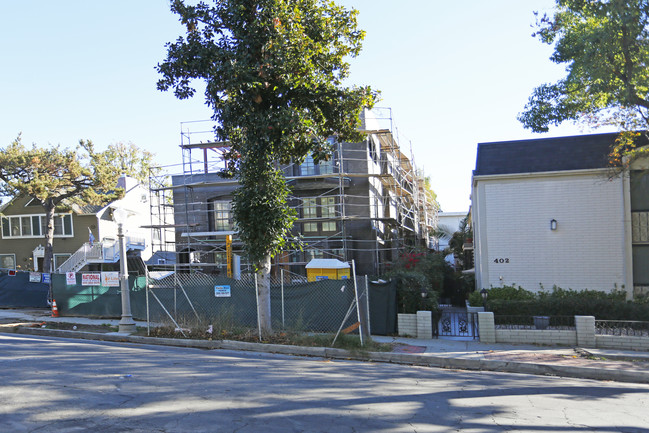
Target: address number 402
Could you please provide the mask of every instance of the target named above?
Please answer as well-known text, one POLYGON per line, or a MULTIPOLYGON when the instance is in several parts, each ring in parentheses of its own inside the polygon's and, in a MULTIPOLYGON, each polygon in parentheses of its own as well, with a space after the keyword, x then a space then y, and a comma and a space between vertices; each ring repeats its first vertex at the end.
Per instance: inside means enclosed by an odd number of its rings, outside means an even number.
POLYGON ((492 261, 495 263, 510 263, 510 259, 508 258, 497 258, 492 261))

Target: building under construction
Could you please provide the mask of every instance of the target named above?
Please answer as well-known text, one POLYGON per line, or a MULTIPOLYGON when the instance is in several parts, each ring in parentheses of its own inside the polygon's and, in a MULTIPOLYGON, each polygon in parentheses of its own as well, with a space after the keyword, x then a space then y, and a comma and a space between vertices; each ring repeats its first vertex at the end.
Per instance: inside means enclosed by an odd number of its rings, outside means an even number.
MULTIPOLYGON (((293 229, 293 236, 301 241, 301 248, 290 249, 272 259, 274 269, 284 268, 294 274, 305 275, 305 264, 315 258, 332 258, 347 262, 354 260, 358 274, 379 275, 404 252, 419 248, 431 248, 438 207, 422 171, 417 169, 413 157, 405 154, 392 130, 390 109, 376 109, 365 114, 363 124, 367 139, 359 143, 345 143, 329 138, 334 150, 331 159, 316 164, 310 155, 303 163, 284 166, 283 171, 292 191, 289 204, 296 209, 298 218, 293 229)), ((182 164, 178 173, 151 176, 152 215, 155 234, 153 242, 159 257, 172 257, 179 269, 222 273, 251 271, 233 223, 231 205, 234 190, 238 187, 236 179, 226 179, 218 174, 225 168, 224 154, 228 151, 228 142, 214 142, 212 124, 208 122, 190 122, 182 124, 181 140, 182 164)))

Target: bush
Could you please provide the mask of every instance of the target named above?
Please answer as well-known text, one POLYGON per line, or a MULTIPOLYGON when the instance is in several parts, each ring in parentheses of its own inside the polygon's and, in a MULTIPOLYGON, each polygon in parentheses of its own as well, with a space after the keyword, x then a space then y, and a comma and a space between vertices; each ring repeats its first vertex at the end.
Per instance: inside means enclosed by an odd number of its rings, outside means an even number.
MULTIPOLYGON (((530 292, 518 287, 507 286, 500 288, 493 288, 488 291, 487 309, 497 315, 520 315, 533 316, 537 315, 552 316, 564 316, 585 315, 592 316, 600 320, 632 320, 649 321, 649 304, 644 300, 633 302, 626 301, 626 294, 620 291, 606 292, 591 290, 578 291, 574 290, 567 290, 557 287, 553 287, 552 291, 544 291, 537 293, 530 292)), ((478 292, 473 292, 470 297, 471 305, 482 305, 482 300, 478 292), (473 304, 474 300, 480 303, 473 304)))
MULTIPOLYGON (((488 294, 488 301, 490 305, 492 301, 507 300, 532 300, 536 298, 536 294, 530 291, 525 290, 521 287, 509 286, 504 286, 502 287, 493 287, 487 290, 488 294)), ((469 303, 473 306, 479 306, 483 305, 483 301, 481 293, 478 291, 474 291, 469 296, 469 303)))

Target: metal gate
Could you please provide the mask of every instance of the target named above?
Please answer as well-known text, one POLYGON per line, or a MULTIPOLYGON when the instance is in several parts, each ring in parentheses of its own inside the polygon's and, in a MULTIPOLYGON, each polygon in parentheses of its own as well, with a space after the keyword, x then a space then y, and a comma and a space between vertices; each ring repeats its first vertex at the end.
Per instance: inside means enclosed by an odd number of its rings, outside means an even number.
POLYGON ((433 335, 436 337, 462 337, 475 339, 479 337, 478 326, 478 315, 474 312, 467 312, 466 308, 454 307, 444 307, 433 315, 433 335))

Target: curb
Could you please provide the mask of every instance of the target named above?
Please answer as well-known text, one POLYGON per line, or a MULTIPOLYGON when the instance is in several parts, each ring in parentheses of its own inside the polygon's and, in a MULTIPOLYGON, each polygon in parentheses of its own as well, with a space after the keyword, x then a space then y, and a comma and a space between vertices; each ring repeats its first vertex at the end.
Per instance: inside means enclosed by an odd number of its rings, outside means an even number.
POLYGON ((408 354, 384 352, 354 352, 343 349, 320 347, 311 347, 218 340, 213 341, 164 338, 85 332, 81 331, 59 330, 25 327, 18 327, 11 332, 0 329, 0 333, 13 333, 101 341, 120 342, 193 348, 230 350, 314 357, 372 362, 379 362, 451 369, 487 371, 578 378, 633 383, 649 383, 649 371, 618 370, 548 364, 537 364, 509 361, 441 357, 433 355, 408 354))

